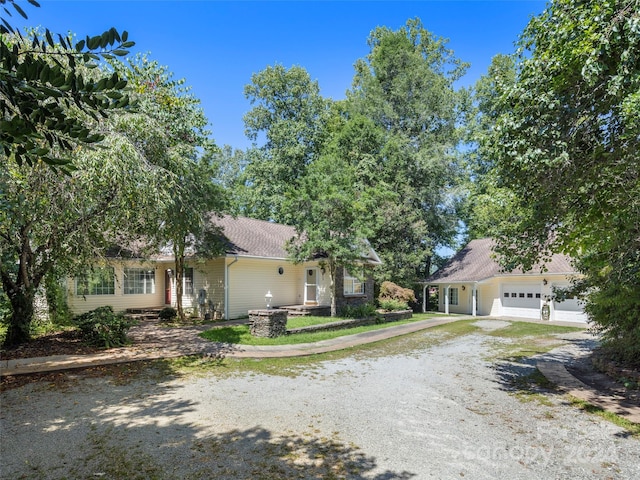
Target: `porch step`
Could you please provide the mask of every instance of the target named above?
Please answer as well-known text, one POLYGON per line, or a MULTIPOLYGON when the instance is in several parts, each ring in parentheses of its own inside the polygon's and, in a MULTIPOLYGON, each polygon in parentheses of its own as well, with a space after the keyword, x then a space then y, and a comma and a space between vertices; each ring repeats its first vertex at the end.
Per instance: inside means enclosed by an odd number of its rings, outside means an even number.
POLYGON ((276 307, 282 309, 287 310, 289 316, 311 316, 309 315, 318 316, 330 316, 330 306, 310 305, 289 305, 287 306, 282 306, 276 307))
POLYGON ((125 316, 134 320, 158 320, 160 310, 165 307, 151 307, 147 308, 128 308, 125 312, 125 316))

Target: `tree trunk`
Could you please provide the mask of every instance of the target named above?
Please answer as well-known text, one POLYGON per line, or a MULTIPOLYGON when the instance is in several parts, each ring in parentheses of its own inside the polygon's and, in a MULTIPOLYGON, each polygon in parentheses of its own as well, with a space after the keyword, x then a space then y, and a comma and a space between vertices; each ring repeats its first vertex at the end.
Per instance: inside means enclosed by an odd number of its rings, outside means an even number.
POLYGON ((176 273, 175 271, 176 291, 176 307, 178 316, 181 322, 185 322, 186 318, 183 307, 183 284, 184 262, 184 256, 176 256, 175 263, 176 273))
POLYGON ((335 262, 329 259, 328 266, 329 275, 330 283, 331 305, 331 317, 337 317, 336 290, 336 269, 335 262))
POLYGON ((8 293, 9 298, 12 308, 12 313, 4 342, 4 347, 12 347, 29 341, 31 337, 30 330, 30 325, 33 318, 35 290, 28 288, 23 289, 16 289, 8 293))

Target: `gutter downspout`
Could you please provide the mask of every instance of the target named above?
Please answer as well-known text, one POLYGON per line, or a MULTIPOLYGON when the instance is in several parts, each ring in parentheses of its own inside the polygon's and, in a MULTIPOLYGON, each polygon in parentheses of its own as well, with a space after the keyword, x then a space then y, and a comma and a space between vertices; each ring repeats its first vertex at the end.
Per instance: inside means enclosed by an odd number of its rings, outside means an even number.
POLYGON ((224 312, 225 312, 224 316, 225 320, 229 320, 229 269, 234 263, 238 262, 238 256, 236 255, 234 260, 231 263, 227 264, 225 259, 225 276, 224 287, 225 297, 224 312))

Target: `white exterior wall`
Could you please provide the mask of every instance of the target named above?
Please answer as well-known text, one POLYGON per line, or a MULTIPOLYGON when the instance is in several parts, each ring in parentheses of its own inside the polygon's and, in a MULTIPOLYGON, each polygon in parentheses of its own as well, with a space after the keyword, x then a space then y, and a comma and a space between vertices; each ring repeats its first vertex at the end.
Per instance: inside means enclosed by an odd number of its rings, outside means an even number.
POLYGON ((92 295, 82 296, 76 295, 76 278, 67 278, 67 299, 69 307, 74 314, 81 314, 102 306, 111 306, 115 312, 123 311, 129 308, 146 308, 164 306, 164 273, 166 268, 171 268, 167 265, 150 263, 148 262, 142 263, 138 261, 126 261, 122 262, 115 262, 108 264, 114 268, 115 282, 114 295, 92 295), (124 268, 142 268, 155 270, 155 294, 123 294, 124 278, 124 268))
POLYGON ((228 259, 227 278, 229 288, 228 297, 228 314, 230 319, 241 318, 248 316, 248 310, 266 308, 265 296, 269 290, 273 296, 271 306, 302 304, 304 300, 304 282, 305 266, 291 264, 285 260, 238 257, 238 262, 232 263, 236 259, 228 259), (280 266, 284 270, 282 276, 278 271, 280 266))
MULTIPOLYGON (((541 319, 541 308, 547 298, 552 298, 552 287, 561 287, 569 285, 569 277, 564 275, 538 274, 540 275, 520 275, 496 277, 477 283, 477 315, 502 316, 541 319), (510 294, 512 290, 519 294, 521 291, 534 294, 533 301, 527 302, 531 299, 517 297, 517 300, 521 300, 522 306, 512 306, 513 301, 505 300, 503 295, 507 290, 510 294), (541 293, 539 301, 535 302, 535 293, 541 293), (546 278, 547 284, 543 285, 546 278)), ((562 303, 548 302, 550 306, 550 320, 563 321, 587 322, 587 317, 577 300, 568 300, 562 303)), ((468 283, 448 284, 452 288, 458 288, 459 298, 458 306, 449 304, 449 313, 456 314, 471 314, 473 306, 472 301, 473 282, 468 283), (461 290, 464 284, 465 290, 461 290)), ((447 284, 439 284, 439 311, 445 312, 445 290, 447 284)))
MULTIPOLYGON (((198 306, 198 296, 201 289, 206 292, 205 300, 213 302, 215 310, 224 314, 224 258, 217 258, 203 262, 192 262, 186 261, 185 266, 189 268, 193 268, 193 295, 183 294, 183 309, 190 309, 198 306)), ((171 306, 175 307, 177 303, 176 298, 176 281, 175 274, 171 280, 171 306)), ((164 270, 162 273, 164 279, 164 270)))

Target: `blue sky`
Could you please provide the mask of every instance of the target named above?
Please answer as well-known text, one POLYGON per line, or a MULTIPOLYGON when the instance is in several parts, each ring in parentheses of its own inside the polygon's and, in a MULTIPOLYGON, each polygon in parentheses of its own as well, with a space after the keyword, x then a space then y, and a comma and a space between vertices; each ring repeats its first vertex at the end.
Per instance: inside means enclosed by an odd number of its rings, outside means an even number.
POLYGON ((319 84, 323 96, 341 100, 352 83, 354 62, 368 54, 367 37, 376 26, 386 26, 396 31, 410 18, 419 17, 427 29, 436 35, 447 38, 457 57, 472 64, 460 85, 471 85, 485 72, 495 54, 513 52, 514 43, 531 16, 541 14, 547 2, 538 0, 353 1, 314 1, 124 0, 40 0, 41 8, 32 8, 25 0, 21 2, 30 19, 22 23, 16 15, 12 20, 13 25, 41 25, 57 33, 74 32, 81 37, 99 34, 111 27, 129 32, 130 39, 136 42, 135 52, 149 52, 151 57, 174 72, 174 78, 185 78, 194 95, 199 98, 211 125, 213 137, 218 145, 228 144, 236 148, 246 148, 250 144, 244 135, 243 115, 251 108, 243 93, 244 86, 250 82, 252 74, 277 63, 289 67, 295 64, 304 67, 319 84))

